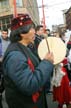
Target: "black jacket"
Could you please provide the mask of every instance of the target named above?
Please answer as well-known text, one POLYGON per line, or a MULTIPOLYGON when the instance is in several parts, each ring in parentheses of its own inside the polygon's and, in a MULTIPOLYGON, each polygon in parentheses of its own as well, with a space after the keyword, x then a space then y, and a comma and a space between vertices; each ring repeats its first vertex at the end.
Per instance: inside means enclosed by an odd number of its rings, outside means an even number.
MULTIPOLYGON (((41 61, 41 62, 37 67, 38 61, 34 55, 32 55, 34 59, 34 61, 32 62, 35 70, 34 69, 32 73, 32 69, 29 64, 28 66, 28 61, 27 57, 26 55, 28 54, 22 53, 22 52, 17 45, 18 44, 13 44, 15 45, 10 45, 8 48, 3 61, 3 65, 5 80, 5 87, 6 99, 9 106, 9 108, 47 108, 46 103, 46 99, 45 94, 43 90, 44 89, 40 90, 44 85, 46 81, 51 74, 53 67, 53 66, 50 62, 45 60, 41 61), (34 100, 33 102, 32 95, 37 92, 41 93, 40 94, 38 99, 35 103, 34 100), (33 62, 36 62, 36 64, 34 63, 33 62)), ((32 52, 28 53, 29 54, 32 52)))

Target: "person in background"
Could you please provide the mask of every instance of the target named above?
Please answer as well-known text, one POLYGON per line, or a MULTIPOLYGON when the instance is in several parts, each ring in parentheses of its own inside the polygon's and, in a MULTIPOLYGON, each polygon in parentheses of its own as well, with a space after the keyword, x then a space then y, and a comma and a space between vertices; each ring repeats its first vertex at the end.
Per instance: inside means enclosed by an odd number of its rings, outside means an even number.
POLYGON ((67 71, 68 71, 68 75, 70 82, 70 87, 71 85, 71 34, 68 42, 67 45, 67 49, 68 53, 67 51, 68 55, 67 53, 68 64, 67 71))
POLYGON ((69 40, 67 43, 67 49, 70 50, 71 48, 71 34, 69 40))
POLYGON ((44 30, 43 25, 37 25, 35 28, 35 37, 34 44, 35 42, 37 49, 38 47, 38 46, 42 39, 44 39, 44 30))
POLYGON ((56 65, 54 69, 53 75, 52 82, 51 81, 53 88, 53 101, 57 101, 58 103, 58 108, 71 108, 71 87, 69 81, 70 83, 68 76, 67 68, 68 62, 67 58, 65 57, 63 61, 62 59, 62 62, 56 65))
POLYGON ((37 25, 35 28, 35 34, 39 37, 40 36, 43 40, 44 35, 43 37, 44 33, 44 29, 43 25, 37 25))
MULTIPOLYGON (((71 89, 71 33, 68 41, 66 45, 67 45, 67 61, 68 59, 67 71, 69 81, 69 85, 71 89)), ((71 108, 71 102, 69 106, 68 108, 71 108)))
MULTIPOLYGON (((53 101, 57 101, 58 103, 58 108, 71 108, 70 105, 71 107, 71 88, 69 84, 70 82, 68 77, 68 73, 67 69, 68 61, 66 55, 65 58, 59 63, 55 65, 53 75, 51 82, 53 89, 53 101)), ((56 32, 55 35, 56 37, 61 39, 63 42, 65 44, 63 40, 60 38, 62 38, 61 35, 62 37, 61 32, 56 32)))
POLYGON ((67 57, 68 62, 67 69, 68 76, 70 83, 70 87, 71 85, 71 50, 70 48, 69 53, 67 57))
POLYGON ((3 74, 2 61, 4 54, 7 48, 10 41, 9 42, 8 35, 8 30, 7 29, 3 29, 1 33, 0 40, 0 102, 1 108, 3 108, 2 103, 2 94, 4 90, 4 78, 3 74))
POLYGON ((47 37, 50 37, 51 36, 50 31, 50 29, 45 29, 46 34, 47 32, 47 37))
POLYGON ((4 79, 3 74, 2 65, 0 61, 0 108, 3 108, 2 101, 2 94, 4 90, 4 79))
POLYGON ((61 35, 61 37, 60 37, 65 44, 65 32, 62 32, 61 35))
POLYGON ((65 32, 65 42, 66 46, 69 40, 70 36, 70 34, 71 34, 69 29, 66 29, 65 32))
POLYGON ((11 43, 7 49, 5 54, 4 57, 3 62, 3 66, 5 82, 5 90, 6 100, 8 104, 9 108, 47 108, 46 101, 46 99, 44 91, 44 86, 47 80, 50 76, 52 72, 54 65, 53 66, 54 58, 54 57, 52 53, 47 53, 42 61, 39 61, 39 58, 34 54, 32 52, 28 46, 30 43, 34 41, 35 37, 35 30, 33 22, 29 16, 28 14, 22 14, 24 15, 20 15, 12 20, 11 25, 11 33, 10 37, 11 43))
MULTIPOLYGON (((43 38, 44 40, 44 30, 43 25, 37 25, 35 28, 35 35, 34 44, 32 43, 31 42, 28 46, 34 54, 38 56, 38 52, 37 52, 39 44, 42 40, 43 38)), ((40 59, 40 58, 39 57, 39 59, 40 59)))
POLYGON ((1 29, 0 31, 0 37, 1 35, 1 29))
POLYGON ((3 56, 10 42, 8 35, 8 29, 6 28, 2 30, 1 35, 2 48, 2 56, 3 56))

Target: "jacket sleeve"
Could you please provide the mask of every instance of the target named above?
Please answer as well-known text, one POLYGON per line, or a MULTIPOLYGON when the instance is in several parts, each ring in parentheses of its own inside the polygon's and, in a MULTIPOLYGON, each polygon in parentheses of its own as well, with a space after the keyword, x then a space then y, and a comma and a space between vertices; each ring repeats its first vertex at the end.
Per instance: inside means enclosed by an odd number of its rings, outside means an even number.
POLYGON ((20 91, 24 93, 24 92, 30 95, 31 94, 37 91, 42 87, 43 87, 47 80, 51 75, 52 69, 53 71, 53 66, 49 61, 43 60, 41 61, 39 65, 38 65, 34 71, 33 73, 32 71, 29 66, 28 67, 27 61, 25 57, 22 53, 17 51, 14 51, 10 53, 4 63, 4 67, 7 73, 4 74, 6 74, 11 78, 20 91))

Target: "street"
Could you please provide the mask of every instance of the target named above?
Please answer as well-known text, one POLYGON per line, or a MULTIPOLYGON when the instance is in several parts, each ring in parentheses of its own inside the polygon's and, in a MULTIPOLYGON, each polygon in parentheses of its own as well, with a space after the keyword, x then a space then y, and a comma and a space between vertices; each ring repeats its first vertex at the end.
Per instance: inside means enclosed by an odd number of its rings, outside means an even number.
MULTIPOLYGON (((47 100, 48 108, 57 108, 57 102, 53 102, 52 98, 52 94, 47 94, 49 95, 46 95, 47 100)), ((3 108, 8 108, 8 107, 5 101, 5 93, 3 93, 3 108)))
POLYGON ((46 96, 47 100, 48 108, 57 108, 57 104, 58 106, 57 102, 53 102, 52 95, 53 94, 49 94, 46 96))
MULTIPOLYGON (((57 102, 53 102, 52 95, 53 94, 46 94, 47 101, 48 107, 49 108, 57 108, 58 104, 57 102)), ((8 108, 7 104, 5 100, 5 93, 3 93, 3 108, 8 108)), ((65 106, 63 106, 63 108, 68 108, 65 106)))

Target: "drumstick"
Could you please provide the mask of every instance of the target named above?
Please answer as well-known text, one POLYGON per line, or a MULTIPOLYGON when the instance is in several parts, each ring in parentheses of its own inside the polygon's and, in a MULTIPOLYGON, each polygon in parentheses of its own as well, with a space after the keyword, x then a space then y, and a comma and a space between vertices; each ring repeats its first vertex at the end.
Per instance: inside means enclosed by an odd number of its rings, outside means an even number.
POLYGON ((46 43, 48 50, 49 54, 50 52, 50 50, 47 38, 45 36, 46 43))

